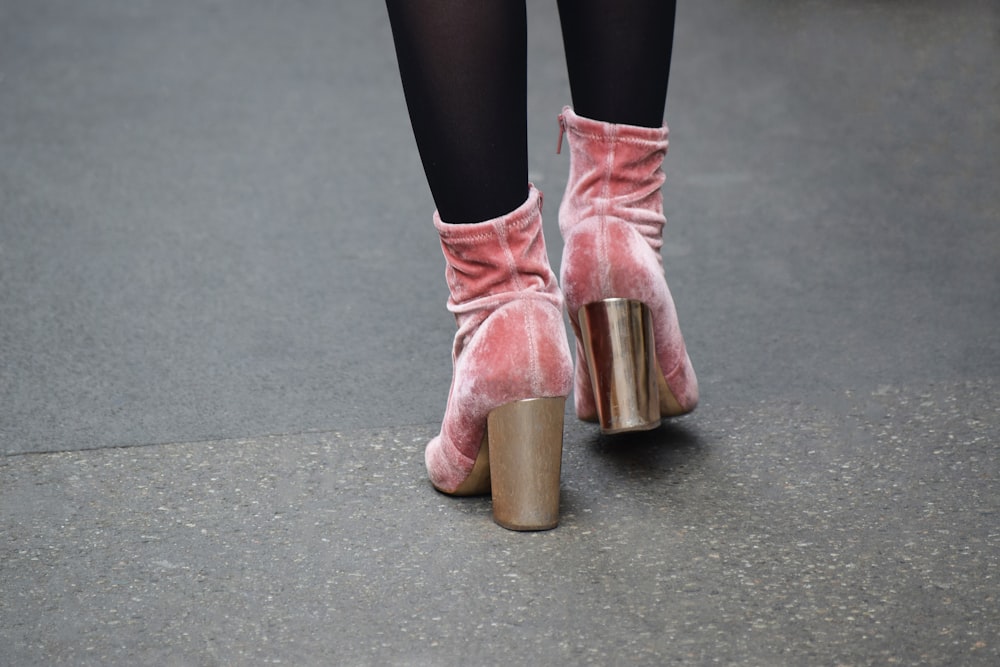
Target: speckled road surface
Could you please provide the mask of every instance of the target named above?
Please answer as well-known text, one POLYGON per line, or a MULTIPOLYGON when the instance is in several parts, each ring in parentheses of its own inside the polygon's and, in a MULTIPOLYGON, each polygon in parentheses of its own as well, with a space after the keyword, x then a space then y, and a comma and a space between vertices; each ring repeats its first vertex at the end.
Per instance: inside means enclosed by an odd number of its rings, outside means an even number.
MULTIPOLYGON (((469 664, 994 665, 1000 662, 1000 210, 1000 39, 1000 14, 992 3, 681 3, 667 120, 671 127, 664 259, 704 398, 697 412, 640 437, 608 438, 569 417, 566 427, 560 528, 540 534, 513 534, 492 524, 488 499, 451 499, 433 491, 423 474, 422 447, 436 432, 450 381, 450 318, 430 202, 408 126, 382 4, 13 0, 0 5, 0 649, 2 665, 450 665, 469 664)), ((569 163, 555 153, 557 111, 569 100, 554 2, 529 7, 531 179, 546 193, 546 233, 553 264, 561 253, 555 216, 569 163)))

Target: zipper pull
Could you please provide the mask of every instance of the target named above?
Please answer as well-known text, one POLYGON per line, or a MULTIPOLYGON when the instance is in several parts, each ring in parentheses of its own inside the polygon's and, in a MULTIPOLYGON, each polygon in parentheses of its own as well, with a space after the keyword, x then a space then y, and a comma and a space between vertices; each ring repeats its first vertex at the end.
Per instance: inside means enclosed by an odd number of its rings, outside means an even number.
POLYGON ((563 114, 559 114, 558 118, 559 126, 559 134, 557 146, 556 154, 560 154, 564 136, 566 129, 565 119, 563 114))

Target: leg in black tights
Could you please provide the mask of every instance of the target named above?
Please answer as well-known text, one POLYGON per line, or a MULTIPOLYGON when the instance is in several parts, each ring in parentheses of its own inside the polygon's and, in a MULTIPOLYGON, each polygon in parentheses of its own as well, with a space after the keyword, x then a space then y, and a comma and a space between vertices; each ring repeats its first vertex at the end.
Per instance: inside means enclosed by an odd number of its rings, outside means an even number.
MULTIPOLYGON (((527 191, 526 64, 526 12, 524 3, 510 0, 386 0, 404 91, 416 141, 432 195, 442 219, 448 222, 475 222, 503 215, 523 203, 527 191)), ((558 0, 574 108, 578 114, 595 120, 653 127, 662 126, 673 40, 676 0, 558 0)))
POLYGON ((601 121, 659 128, 663 122, 673 41, 676 0, 559 0, 558 4, 574 110, 578 115, 601 121))
POLYGON ((407 105, 418 149, 435 204, 443 222, 479 222, 506 214, 521 205, 527 196, 527 136, 526 105, 527 49, 525 4, 509 0, 386 0, 407 105))

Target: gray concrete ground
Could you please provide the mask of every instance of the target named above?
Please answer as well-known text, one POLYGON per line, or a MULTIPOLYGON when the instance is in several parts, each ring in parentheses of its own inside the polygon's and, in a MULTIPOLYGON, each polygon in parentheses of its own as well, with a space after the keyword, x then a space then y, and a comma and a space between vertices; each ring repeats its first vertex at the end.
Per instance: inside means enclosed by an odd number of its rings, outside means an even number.
MULTIPOLYGON (((0 2, 0 564, 0 665, 515 664, 994 665, 1000 660, 1000 454, 1000 156, 1000 13, 995 2, 687 2, 681 4, 670 97, 666 266, 704 394, 698 412, 640 437, 604 438, 592 426, 567 420, 562 525, 552 532, 517 535, 494 526, 486 499, 455 500, 433 492, 423 475, 422 446, 437 430, 450 379, 450 318, 430 202, 408 125, 381 3, 7 0, 0 2)), ((569 99, 554 3, 531 3, 529 105, 533 179, 546 194, 546 230, 554 264, 561 253, 555 218, 568 158, 554 155, 557 112, 569 99)))

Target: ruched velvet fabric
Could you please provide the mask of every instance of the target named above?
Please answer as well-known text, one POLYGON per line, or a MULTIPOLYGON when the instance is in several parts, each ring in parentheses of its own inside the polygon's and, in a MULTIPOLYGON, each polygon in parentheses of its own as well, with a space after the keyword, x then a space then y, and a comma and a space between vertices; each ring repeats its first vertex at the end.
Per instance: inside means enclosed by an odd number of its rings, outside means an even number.
POLYGON ((549 264, 542 229, 542 195, 531 185, 527 200, 513 212, 491 220, 469 224, 446 224, 435 212, 434 223, 440 235, 450 293, 448 308, 455 316, 458 327, 453 346, 453 378, 440 434, 430 441, 424 453, 428 472, 434 487, 451 493, 470 475, 483 439, 488 414, 497 407, 521 399, 567 397, 572 386, 572 363, 563 316, 563 301, 556 277, 549 264))
POLYGON ((668 386, 683 413, 693 410, 698 401, 698 384, 678 322, 674 301, 666 282, 660 250, 665 222, 661 187, 665 180, 662 164, 668 148, 668 127, 654 128, 606 123, 577 116, 568 106, 558 118, 570 149, 570 175, 559 213, 559 226, 565 242, 560 273, 569 317, 578 339, 575 381, 575 406, 578 417, 591 422, 597 420, 597 410, 582 349, 578 312, 583 305, 609 298, 635 299, 646 304, 652 311, 657 359, 668 386))

